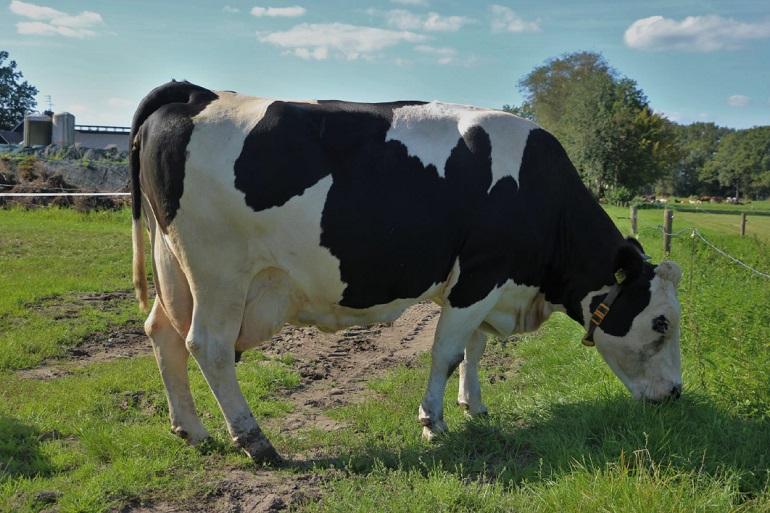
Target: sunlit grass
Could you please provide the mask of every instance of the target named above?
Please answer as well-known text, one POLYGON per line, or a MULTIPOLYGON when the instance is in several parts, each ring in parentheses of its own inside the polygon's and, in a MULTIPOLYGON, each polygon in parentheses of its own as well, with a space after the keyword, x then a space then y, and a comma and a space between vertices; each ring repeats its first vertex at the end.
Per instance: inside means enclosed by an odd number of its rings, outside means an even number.
MULTIPOLYGON (((343 470, 324 488, 322 500, 303 506, 308 511, 546 511, 561 512, 608 511, 769 511, 768 474, 770 462, 770 284, 684 234, 674 239, 672 256, 685 270, 679 292, 683 308, 682 341, 685 393, 678 402, 656 406, 633 401, 596 352, 580 345, 581 327, 558 314, 538 332, 508 342, 490 341, 482 371, 483 393, 491 414, 487 419, 467 420, 454 403, 458 378, 451 378, 445 405, 450 432, 431 445, 420 440, 416 412, 427 377, 428 355, 411 368, 399 368, 371 382, 367 399, 325 413, 347 426, 337 431, 308 430, 297 436, 269 433, 283 453, 303 452, 322 455, 312 472, 323 473, 330 465, 343 470)), ((180 502, 210 491, 212 472, 227 466, 247 466, 247 459, 230 444, 218 408, 200 373, 191 362, 192 385, 204 422, 216 439, 204 452, 189 447, 169 433, 163 387, 152 356, 76 367, 72 375, 45 382, 20 378, 14 369, 37 365, 43 359, 62 355, 85 335, 116 325, 142 322, 130 296, 109 310, 78 304, 78 294, 130 289, 130 224, 128 211, 83 216, 69 210, 43 209, 35 211, 0 210, 0 405, 0 511, 37 512, 52 507, 35 499, 40 491, 57 491, 56 509, 61 512, 109 511, 141 498, 180 502), (75 304, 75 313, 59 316, 75 304)), ((737 236, 737 215, 675 213, 674 232, 694 225, 717 246, 759 269, 770 271, 769 231, 763 217, 749 217, 749 237, 737 236)), ((291 356, 269 361, 259 353, 247 353, 238 370, 244 393, 259 418, 273 417, 275 426, 292 405, 274 398, 278 390, 298 386, 291 356)), ((640 210, 640 240, 656 262, 662 259, 661 210, 640 210)), ((609 208, 622 231, 629 232, 628 209, 609 208)))

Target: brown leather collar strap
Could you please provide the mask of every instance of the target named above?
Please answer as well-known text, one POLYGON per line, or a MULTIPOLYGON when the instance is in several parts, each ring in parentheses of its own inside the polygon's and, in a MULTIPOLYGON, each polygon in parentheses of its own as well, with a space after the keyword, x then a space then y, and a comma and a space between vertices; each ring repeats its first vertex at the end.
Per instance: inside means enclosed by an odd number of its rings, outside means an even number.
POLYGON ((595 345, 593 338, 594 331, 604 320, 608 314, 611 307, 619 295, 622 289, 620 283, 612 285, 603 302, 600 303, 591 315, 588 331, 582 341, 583 345, 591 347, 595 345))

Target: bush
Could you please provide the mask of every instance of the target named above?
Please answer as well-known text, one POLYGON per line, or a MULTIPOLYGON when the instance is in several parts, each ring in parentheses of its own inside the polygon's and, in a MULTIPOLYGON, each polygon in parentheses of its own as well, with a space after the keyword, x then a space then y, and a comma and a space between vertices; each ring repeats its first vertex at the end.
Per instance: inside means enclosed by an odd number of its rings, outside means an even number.
POLYGON ((628 206, 634 198, 634 193, 627 188, 623 186, 618 186, 611 189, 609 189, 605 195, 605 200, 611 204, 618 206, 628 206))

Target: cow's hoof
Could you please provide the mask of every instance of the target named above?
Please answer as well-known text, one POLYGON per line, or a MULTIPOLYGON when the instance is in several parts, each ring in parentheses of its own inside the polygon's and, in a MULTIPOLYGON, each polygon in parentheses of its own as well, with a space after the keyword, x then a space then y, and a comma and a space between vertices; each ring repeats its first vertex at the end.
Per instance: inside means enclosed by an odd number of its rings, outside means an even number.
POLYGON ((488 411, 487 407, 483 404, 473 407, 467 403, 458 401, 458 405, 463 409, 466 416, 470 418, 487 417, 488 415, 488 411))
POLYGON ((282 459, 270 442, 264 435, 260 429, 256 428, 246 435, 238 437, 234 437, 233 440, 237 446, 241 448, 255 463, 276 465, 282 462, 282 459))
POLYGON ((433 421, 426 423, 424 420, 423 423, 422 438, 426 441, 430 442, 435 440, 438 436, 447 431, 448 427, 444 420, 433 421))
POLYGON ((196 446, 210 438, 209 433, 202 426, 198 429, 185 429, 180 426, 172 426, 171 431, 176 435, 185 440, 189 445, 196 446))

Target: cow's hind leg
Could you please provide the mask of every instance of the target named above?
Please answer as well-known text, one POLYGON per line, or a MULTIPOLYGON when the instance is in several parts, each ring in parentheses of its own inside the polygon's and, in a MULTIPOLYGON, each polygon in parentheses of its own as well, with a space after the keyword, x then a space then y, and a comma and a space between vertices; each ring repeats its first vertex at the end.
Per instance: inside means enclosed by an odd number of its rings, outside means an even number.
POLYGON ((280 458, 270 442, 260 429, 241 391, 236 378, 235 363, 235 343, 241 326, 245 296, 235 297, 232 290, 217 290, 209 288, 206 295, 217 300, 207 302, 205 298, 196 297, 191 328, 186 340, 187 349, 193 354, 218 402, 227 424, 228 430, 235 444, 242 449, 256 462, 279 462, 280 458))
POLYGON ((189 355, 183 339, 172 325, 161 303, 160 298, 156 298, 153 308, 145 324, 145 329, 152 342, 154 352, 156 359, 166 391, 172 431, 194 445, 209 437, 196 412, 194 403, 189 386, 187 363, 189 355))
POLYGON ((487 413, 487 408, 482 402, 480 384, 478 374, 478 365, 486 346, 487 336, 479 330, 475 330, 465 348, 464 361, 460 364, 459 371, 459 377, 458 404, 464 408, 467 414, 471 416, 483 415, 487 413))
POLYGON ((447 429, 443 416, 443 401, 447 380, 454 370, 464 360, 464 350, 477 328, 497 299, 492 293, 487 298, 467 308, 456 308, 445 306, 440 317, 431 353, 432 357, 430 374, 427 389, 419 409, 419 420, 423 427, 423 438, 430 440, 447 429))

